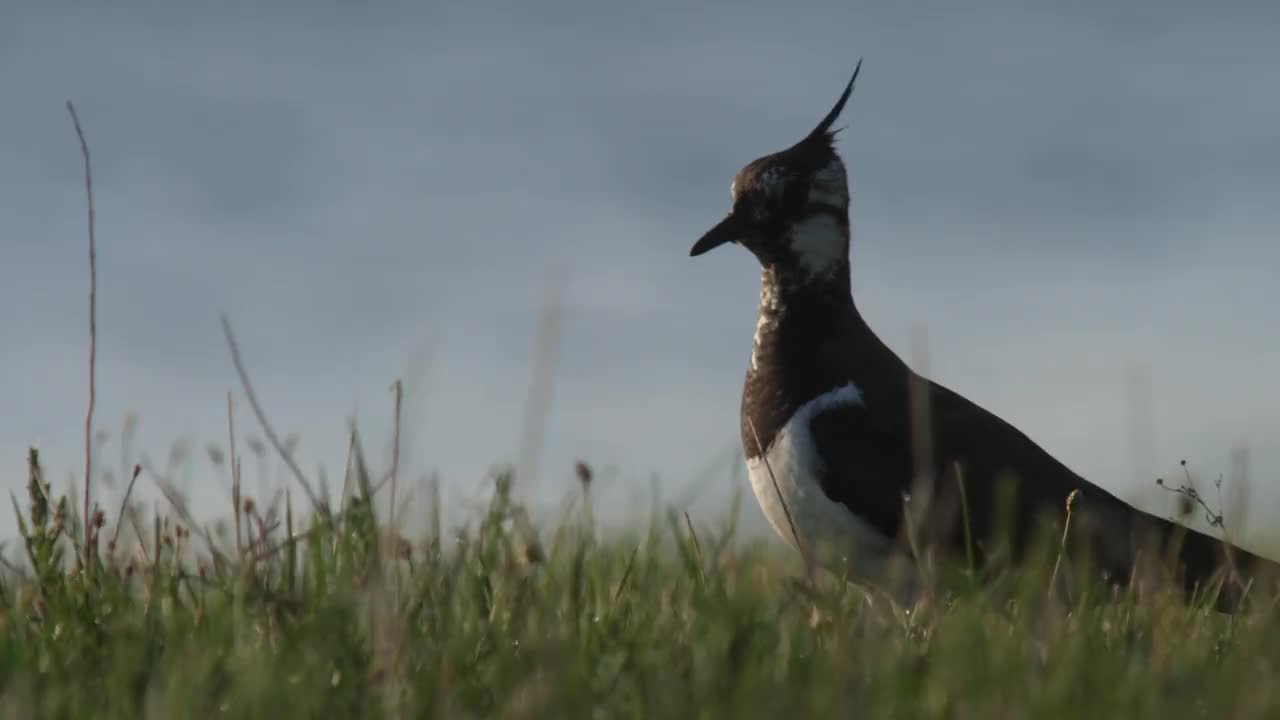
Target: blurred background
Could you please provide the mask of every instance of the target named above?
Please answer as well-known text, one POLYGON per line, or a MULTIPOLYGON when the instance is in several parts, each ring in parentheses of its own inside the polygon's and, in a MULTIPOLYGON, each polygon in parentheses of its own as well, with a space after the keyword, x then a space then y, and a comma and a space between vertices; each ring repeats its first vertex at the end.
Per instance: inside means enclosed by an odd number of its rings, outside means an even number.
MULTIPOLYGON (((130 464, 141 457, 186 489, 205 516, 226 515, 229 479, 208 448, 226 449, 226 393, 233 390, 247 493, 264 496, 288 480, 245 404, 218 320, 226 311, 265 410, 306 471, 339 486, 354 416, 376 469, 390 465, 394 380, 404 381, 400 473, 405 487, 435 473, 450 513, 488 496, 487 473, 501 462, 524 464, 516 492, 544 512, 574 490, 574 461, 590 463, 598 516, 618 521, 647 513, 651 489, 710 520, 743 483, 736 413, 753 330, 759 278, 753 259, 734 248, 692 261, 687 247, 728 209, 730 179, 744 162, 793 143, 831 107, 859 56, 866 60, 839 142, 852 176, 853 283, 861 310, 892 347, 914 361, 913 337, 927 337, 929 374, 1017 425, 1073 468, 1145 508, 1169 514, 1176 503, 1153 479, 1180 479, 1183 458, 1211 501, 1220 475, 1227 523, 1245 545, 1280 553, 1280 413, 1279 249, 1280 87, 1275 81, 1280 7, 1233 4, 1031 3, 1016 12, 998 4, 824 4, 511 2, 137 4, 128 10, 69 3, 7 3, 0 11, 0 252, 0 448, 7 488, 21 496, 27 445, 40 446, 49 479, 60 488, 83 473, 88 273, 81 157, 63 101, 75 101, 92 150, 98 227, 98 472, 111 474, 96 492, 113 514, 130 464)), ((405 519, 411 529, 426 515, 420 489, 405 519)), ((749 528, 764 527, 751 497, 742 508, 749 528)), ((146 503, 160 502, 145 474, 138 487, 146 503)), ((12 537, 14 518, 0 512, 0 536, 12 537)))

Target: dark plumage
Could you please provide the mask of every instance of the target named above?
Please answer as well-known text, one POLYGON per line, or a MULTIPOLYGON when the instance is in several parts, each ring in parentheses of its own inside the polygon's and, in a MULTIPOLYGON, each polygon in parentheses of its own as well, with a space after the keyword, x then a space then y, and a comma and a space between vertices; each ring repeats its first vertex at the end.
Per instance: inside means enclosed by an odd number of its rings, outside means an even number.
POLYGON ((1140 511, 1073 472, 1013 426, 956 393, 916 374, 877 337, 859 313, 850 288, 848 194, 844 165, 836 151, 831 128, 853 89, 852 79, 833 109, 805 138, 788 149, 751 161, 734 178, 732 211, 693 245, 691 256, 730 242, 749 249, 762 265, 760 319, 742 397, 741 434, 757 497, 776 530, 791 544, 834 546, 856 574, 877 576, 908 541, 964 556, 968 536, 981 563, 990 563, 1005 537, 1012 561, 1021 560, 1040 530, 1061 528, 1068 497, 1074 493, 1069 548, 1083 552, 1106 577, 1120 585, 1147 574, 1140 558, 1171 557, 1186 589, 1202 586, 1228 565, 1238 573, 1219 596, 1220 609, 1236 608, 1242 582, 1260 572, 1275 572, 1275 563, 1175 523, 1140 511), (960 477, 969 519, 968 528, 960 520, 960 477), (1000 507, 1008 508, 1012 525, 1000 533, 1000 507), (1005 487, 1012 492, 1001 505, 1005 487))

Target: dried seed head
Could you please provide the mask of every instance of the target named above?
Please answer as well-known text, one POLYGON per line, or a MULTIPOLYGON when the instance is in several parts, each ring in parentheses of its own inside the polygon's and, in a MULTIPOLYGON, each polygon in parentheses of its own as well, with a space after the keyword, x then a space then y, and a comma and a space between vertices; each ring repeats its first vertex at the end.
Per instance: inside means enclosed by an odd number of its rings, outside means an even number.
POLYGON ((255 504, 253 499, 246 497, 243 501, 243 512, 250 515, 254 513, 255 509, 255 504))
POLYGON ((93 526, 98 529, 101 529, 105 524, 105 512, 99 508, 93 512, 93 526))
POLYGON ((29 514, 33 524, 38 527, 42 527, 46 524, 49 515, 47 483, 43 483, 38 451, 36 447, 30 447, 28 460, 29 464, 28 493, 31 500, 29 514))
POLYGON ((1079 495, 1080 490, 1076 489, 1070 492, 1067 497, 1065 502, 1066 510, 1069 516, 1073 505, 1079 495))
POLYGON ((532 565, 542 564, 547 559, 541 545, 537 541, 533 541, 525 546, 524 551, 525 558, 528 563, 532 565))
POLYGON ((590 485, 593 478, 593 470, 588 464, 580 460, 575 463, 575 473, 579 482, 585 487, 590 485))

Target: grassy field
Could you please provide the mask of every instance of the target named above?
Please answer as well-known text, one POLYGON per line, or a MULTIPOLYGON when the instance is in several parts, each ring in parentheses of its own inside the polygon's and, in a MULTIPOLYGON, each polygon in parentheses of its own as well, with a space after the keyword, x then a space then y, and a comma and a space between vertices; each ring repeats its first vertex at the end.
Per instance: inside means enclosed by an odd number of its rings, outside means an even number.
MULTIPOLYGON (((553 526, 535 528, 511 491, 511 475, 496 473, 489 506, 462 528, 442 528, 437 515, 425 537, 407 541, 375 512, 383 488, 356 458, 342 503, 314 502, 297 511, 289 499, 263 507, 239 493, 238 470, 233 475, 234 516, 211 528, 194 522, 180 493, 163 486, 170 514, 148 517, 125 495, 115 517, 81 497, 55 496, 33 449, 23 490, 12 497, 22 538, 6 547, 0 575, 0 718, 576 718, 1017 718, 1158 717, 1163 719, 1280 718, 1280 693, 1270 687, 1280 668, 1280 635, 1268 597, 1247 615, 1221 616, 1185 602, 1180 593, 1133 598, 1079 585, 1065 598, 1047 591, 1061 566, 1052 537, 1027 567, 976 577, 964 567, 935 567, 923 602, 909 609, 831 576, 811 577, 777 538, 738 538, 733 513, 719 525, 658 506, 644 529, 603 532, 592 521, 589 468, 580 468, 576 501, 553 526)), ((89 254, 89 384, 84 478, 90 477, 96 348, 94 215, 89 149, 73 106, 68 103, 84 162, 89 254)), ((228 344, 250 403, 253 397, 225 316, 228 344)), ((223 461, 239 468, 233 445, 223 461)))
POLYGON ((52 498, 33 454, 26 494, 13 500, 25 540, 21 562, 12 556, 0 587, 0 715, 7 718, 355 717, 709 717, 1081 718, 1085 717, 1240 718, 1280 717, 1280 693, 1270 686, 1280 668, 1280 633, 1266 612, 1230 618, 1195 609, 1172 597, 1107 599, 1086 591, 1064 603, 1048 597, 1052 547, 1041 564, 979 583, 960 568, 939 573, 938 589, 909 612, 832 577, 803 582, 802 565, 775 540, 735 541, 732 520, 718 526, 657 507, 648 529, 602 535, 592 526, 587 483, 556 527, 530 528, 510 491, 510 476, 496 475, 490 506, 463 529, 431 531, 412 544, 378 528, 367 474, 355 467, 355 499, 330 512, 295 514, 289 507, 249 508, 223 538, 172 518, 144 518, 129 511, 117 537, 116 518, 94 517, 88 564, 72 498, 52 498))

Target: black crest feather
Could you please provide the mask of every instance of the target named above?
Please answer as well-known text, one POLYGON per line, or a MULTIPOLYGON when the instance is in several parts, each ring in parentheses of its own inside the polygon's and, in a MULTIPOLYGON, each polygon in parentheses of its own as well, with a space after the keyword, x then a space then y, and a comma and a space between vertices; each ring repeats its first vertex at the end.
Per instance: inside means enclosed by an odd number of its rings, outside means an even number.
POLYGON ((862 59, 859 59, 852 76, 842 94, 835 105, 823 119, 798 145, 806 145, 817 142, 821 142, 827 145, 832 143, 836 131, 832 131, 831 127, 842 111, 852 92, 862 64, 862 59))

